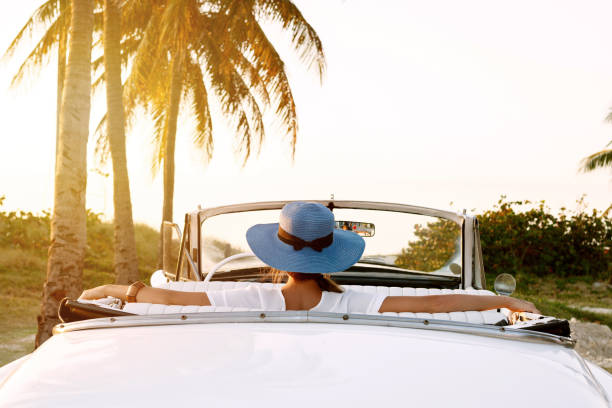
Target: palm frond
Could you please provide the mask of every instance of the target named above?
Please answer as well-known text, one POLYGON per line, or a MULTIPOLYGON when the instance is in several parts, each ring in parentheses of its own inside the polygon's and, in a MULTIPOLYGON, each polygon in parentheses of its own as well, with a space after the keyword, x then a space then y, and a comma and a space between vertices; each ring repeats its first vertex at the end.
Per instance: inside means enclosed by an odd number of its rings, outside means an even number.
POLYGON ((319 76, 322 82, 326 67, 326 63, 322 43, 316 32, 303 16, 298 8, 289 0, 255 0, 255 8, 254 12, 258 15, 273 21, 282 25, 283 29, 290 31, 292 38, 292 42, 302 61, 310 68, 315 68, 318 72, 319 76))
POLYGON ((131 0, 129 1, 123 1, 120 7, 122 26, 122 31, 124 36, 141 36, 148 24, 154 11, 159 10, 160 6, 164 6, 159 1, 153 2, 150 0, 131 0))
POLYGON ((235 68, 251 90, 255 92, 265 106, 270 105, 270 95, 266 87, 266 85, 260 73, 255 66, 249 59, 249 58, 242 53, 237 51, 231 54, 230 59, 235 68))
POLYGON ((216 94, 220 102, 223 113, 230 119, 230 123, 234 128, 234 132, 236 136, 240 141, 239 150, 243 152, 244 162, 250 157, 251 150, 252 130, 246 113, 241 103, 240 97, 238 98, 234 89, 232 89, 231 80, 220 81, 212 82, 216 94))
POLYGON ((39 70, 49 57, 49 54, 58 46, 58 42, 62 20, 57 18, 51 25, 40 40, 21 65, 11 82, 11 86, 16 86, 29 74, 33 74, 39 70))
POLYGON ((192 108, 196 118, 196 131, 193 140, 194 144, 205 151, 208 160, 212 159, 213 149, 213 132, 211 115, 208 100, 208 94, 201 69, 201 67, 197 64, 190 62, 186 68, 188 74, 186 88, 191 91, 192 108))
POLYGON ((275 114, 281 121, 284 133, 289 136, 292 149, 292 156, 295 156, 295 147, 297 140, 297 110, 288 78, 285 71, 285 65, 281 58, 257 22, 253 22, 249 29, 251 35, 257 45, 257 49, 251 49, 250 52, 255 59, 254 63, 267 85, 273 100, 272 102, 275 107, 275 114))
POLYGON ((285 70, 284 63, 281 58, 255 18, 251 15, 250 17, 245 15, 246 2, 235 2, 232 9, 228 9, 214 18, 220 20, 225 19, 225 21, 216 21, 215 24, 210 24, 210 35, 202 41, 202 47, 203 63, 209 64, 222 63, 226 60, 215 59, 210 56, 211 50, 221 47, 226 55, 229 47, 239 47, 242 53, 252 64, 265 86, 274 107, 276 116, 280 119, 284 133, 289 136, 293 154, 295 153, 295 146, 297 139, 297 112, 290 85, 285 70), (212 42, 212 38, 216 41, 224 39, 220 46, 212 42), (237 25, 241 25, 240 29, 230 29, 237 25), (236 16, 240 16, 239 20, 236 16))
MULTIPOLYGON (((5 52, 2 58, 10 58, 19 47, 24 37, 31 37, 35 29, 42 27, 46 27, 54 22, 60 13, 60 4, 59 0, 48 0, 36 9, 15 37, 5 52)), ((70 5, 68 1, 65 12, 69 12, 70 5)))
MULTIPOLYGON (((581 163, 581 169, 583 172, 587 172, 606 167, 612 168, 612 149, 607 149, 593 154, 583 159, 581 163)), ((608 146, 611 144, 609 142, 608 146)))
POLYGON ((258 148, 257 153, 259 154, 265 135, 262 113, 257 103, 250 90, 238 72, 235 69, 231 78, 232 84, 236 92, 240 99, 241 108, 249 120, 251 132, 242 134, 242 138, 239 145, 240 151, 244 151, 244 156, 243 165, 246 164, 251 152, 251 146, 253 137, 257 137, 257 144, 258 148))
MULTIPOLYGON (((238 72, 250 89, 261 99, 262 103, 266 106, 270 104, 270 95, 266 86, 266 83, 259 69, 255 66, 254 62, 255 58, 249 54, 250 49, 246 44, 248 40, 244 37, 234 35, 230 29, 230 35, 220 30, 213 32, 203 34, 209 36, 210 41, 203 40, 198 44, 217 48, 238 72)), ((208 18, 207 25, 211 26, 222 27, 227 26, 228 22, 222 23, 223 15, 213 19, 208 18)))
POLYGON ((96 94, 106 83, 106 77, 104 72, 103 72, 97 76, 92 82, 92 94, 96 94))
POLYGON ((239 141, 239 150, 242 152, 245 164, 250 156, 252 141, 257 140, 260 146, 264 133, 262 115, 254 97, 236 69, 228 63, 225 54, 208 39, 209 45, 202 48, 203 54, 204 68, 210 80, 210 85, 218 99, 223 113, 230 118, 230 122, 239 141), (252 124, 248 121, 251 116, 252 124))
POLYGON ((94 12, 94 27, 92 37, 92 48, 103 48, 103 26, 104 14, 102 9, 94 12))
POLYGON ((157 174, 162 165, 164 157, 164 148, 166 137, 166 132, 167 128, 166 124, 167 114, 165 101, 156 100, 152 105, 152 113, 154 125, 153 141, 154 151, 153 149, 152 172, 153 174, 157 174))
POLYGON ((168 3, 161 16, 160 22, 161 26, 160 35, 158 40, 160 44, 164 44, 173 50, 184 49, 188 41, 186 34, 191 22, 189 8, 191 0, 173 0, 168 3))
POLYGON ((103 33, 104 19, 104 15, 103 10, 98 11, 94 12, 94 30, 93 28, 94 33, 103 33))
POLYGON ((160 64, 167 64, 167 60, 163 54, 163 50, 159 45, 159 35, 160 19, 161 17, 158 12, 153 14, 142 34, 142 38, 138 43, 135 49, 131 72, 128 80, 126 84, 129 93, 135 97, 138 95, 146 94, 147 87, 150 86, 150 77, 155 74, 155 71, 160 64))
MULTIPOLYGON (((199 55, 205 54, 207 49, 217 49, 224 57, 224 61, 229 61, 238 72, 248 86, 261 101, 263 105, 269 105, 270 101, 270 96, 265 82, 260 73, 253 63, 253 58, 247 54, 249 50, 245 45, 248 41, 244 34, 234 35, 235 30, 230 29, 235 17, 231 15, 231 10, 226 10, 230 14, 224 13, 201 14, 196 18, 193 19, 197 21, 199 33, 194 42, 194 51, 199 55)), ((206 64, 205 60, 201 63, 206 64)))
POLYGON ((108 137, 107 126, 107 114, 105 113, 101 119, 96 127, 94 134, 96 142, 95 141, 94 156, 98 167, 103 167, 107 163, 110 158, 110 145, 108 137))
MULTIPOLYGON (((126 68, 128 65, 130 57, 134 54, 140 42, 140 39, 134 38, 127 38, 122 41, 120 46, 121 48, 120 52, 122 68, 126 68)), ((104 69, 104 54, 102 54, 94 59, 91 64, 92 70, 92 74, 97 75, 95 74, 100 74, 99 82, 96 86, 102 85, 105 81, 103 69, 104 69)))

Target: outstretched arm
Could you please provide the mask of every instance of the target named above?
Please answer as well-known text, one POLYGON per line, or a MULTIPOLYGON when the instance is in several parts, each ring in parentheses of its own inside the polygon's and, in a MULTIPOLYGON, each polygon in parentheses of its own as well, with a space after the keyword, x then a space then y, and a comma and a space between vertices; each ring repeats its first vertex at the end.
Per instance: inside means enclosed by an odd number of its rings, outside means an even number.
MULTIPOLYGON (((177 291, 150 287, 146 286, 139 290, 136 297, 137 302, 173 305, 197 305, 206 306, 211 305, 210 301, 206 293, 202 292, 191 292, 177 291)), ((118 298, 124 301, 126 300, 126 293, 128 286, 109 284, 86 290, 82 293, 79 299, 84 299, 91 300, 103 298, 107 296, 118 298)))
POLYGON ((506 308, 512 311, 523 311, 540 314, 539 310, 530 302, 506 296, 489 296, 458 294, 450 294, 446 295, 412 296, 390 296, 385 299, 380 307, 379 312, 410 312, 439 313, 461 311, 480 311, 499 308, 506 308))

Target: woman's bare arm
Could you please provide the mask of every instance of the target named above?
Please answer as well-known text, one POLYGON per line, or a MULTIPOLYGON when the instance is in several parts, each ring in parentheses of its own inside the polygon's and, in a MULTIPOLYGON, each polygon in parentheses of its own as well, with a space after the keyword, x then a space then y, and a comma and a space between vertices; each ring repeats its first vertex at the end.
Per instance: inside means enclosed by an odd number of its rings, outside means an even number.
POLYGON ((439 313, 461 311, 480 311, 499 308, 506 308, 512 311, 525 311, 540 314, 539 310, 530 302, 506 296, 489 296, 458 294, 450 294, 446 295, 412 296, 390 296, 385 299, 380 307, 379 312, 410 312, 439 313))
MULTIPOLYGON (((172 305, 197 305, 206 306, 211 305, 210 301, 206 293, 202 292, 191 292, 177 291, 158 288, 147 287, 140 288, 137 294, 136 301, 143 303, 150 303, 172 305)), ((126 293, 128 286, 109 284, 86 290, 82 294, 79 299, 86 299, 90 300, 102 298, 110 296, 126 301, 126 293)))

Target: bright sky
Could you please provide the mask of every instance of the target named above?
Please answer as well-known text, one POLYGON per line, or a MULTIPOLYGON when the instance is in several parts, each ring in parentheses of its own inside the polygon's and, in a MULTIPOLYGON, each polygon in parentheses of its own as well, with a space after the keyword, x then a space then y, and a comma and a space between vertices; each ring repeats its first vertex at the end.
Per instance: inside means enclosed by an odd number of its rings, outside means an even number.
MULTIPOLYGON (((203 206, 277 199, 326 199, 333 193, 335 198, 396 202, 459 210, 490 208, 503 193, 511 199, 546 200, 553 209, 565 206, 572 208, 583 193, 591 207, 604 210, 612 201, 612 174, 607 170, 586 174, 577 172, 581 158, 604 148, 612 138, 612 125, 603 121, 612 103, 612 4, 608 1, 519 1, 509 2, 473 1, 415 1, 301 0, 295 2, 320 35, 327 55, 328 69, 322 87, 314 73, 304 70, 289 50, 287 37, 272 29, 271 36, 286 60, 298 110, 300 130, 295 161, 291 162, 289 144, 275 128, 273 118, 268 117, 267 138, 260 155, 241 168, 241 159, 233 154, 233 136, 220 117, 215 118, 215 156, 208 165, 202 164, 202 155, 190 147, 191 133, 189 114, 185 111, 179 125, 174 219, 181 223, 184 212, 203 206)), ((24 53, 0 67, 0 111, 3 137, 0 152, 0 194, 7 197, 3 209, 44 210, 52 207, 55 136, 56 60, 21 87, 9 90, 10 79, 24 53)), ((128 155, 135 220, 157 226, 161 218, 162 194, 161 177, 153 178, 150 168, 150 120, 143 116, 129 134, 128 155)), ((20 0, 0 14, 0 50, 4 49, 41 0, 20 0)), ((87 206, 112 217, 111 181, 97 174, 90 159, 87 206)), ((104 109, 104 91, 95 96, 91 122, 93 130, 104 109)))

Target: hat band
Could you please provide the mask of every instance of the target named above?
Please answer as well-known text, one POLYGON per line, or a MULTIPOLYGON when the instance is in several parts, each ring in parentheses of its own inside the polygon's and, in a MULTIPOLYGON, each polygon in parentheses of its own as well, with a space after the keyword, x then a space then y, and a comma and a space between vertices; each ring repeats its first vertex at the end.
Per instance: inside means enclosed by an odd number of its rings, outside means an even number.
POLYGON ((316 251, 321 252, 325 248, 331 245, 333 241, 333 232, 323 237, 316 239, 312 241, 305 241, 300 238, 290 234, 284 230, 279 225, 278 233, 278 237, 281 241, 285 243, 293 246, 294 250, 300 250, 306 247, 310 247, 316 251))

